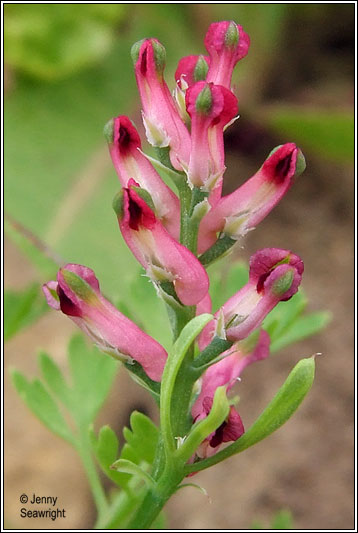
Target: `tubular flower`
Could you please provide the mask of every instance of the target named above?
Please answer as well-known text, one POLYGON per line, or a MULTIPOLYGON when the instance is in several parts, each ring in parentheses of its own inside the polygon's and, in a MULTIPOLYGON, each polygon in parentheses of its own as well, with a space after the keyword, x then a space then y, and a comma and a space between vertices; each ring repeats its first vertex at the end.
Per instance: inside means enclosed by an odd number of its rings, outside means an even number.
POLYGON ((139 134, 129 118, 126 116, 119 116, 109 121, 105 129, 106 135, 109 145, 110 154, 115 168, 123 187, 127 187, 129 181, 132 178, 144 189, 149 192, 153 201, 156 213, 158 217, 169 232, 175 239, 179 240, 180 226, 180 207, 178 198, 172 191, 163 181, 150 162, 141 151, 141 142, 139 134))
POLYGON ((212 23, 209 28, 204 40, 205 46, 210 56, 210 65, 206 80, 208 82, 212 82, 217 85, 221 85, 231 90, 231 81, 233 70, 237 62, 247 55, 250 44, 250 39, 241 26, 232 21, 221 21, 223 22, 212 23))
POLYGON ((43 286, 43 291, 50 306, 56 310, 60 310, 72 320, 80 329, 86 333, 101 350, 121 360, 130 362, 134 360, 140 363, 147 375, 155 381, 160 381, 166 360, 167 354, 163 347, 156 341, 145 333, 134 323, 121 313, 106 299, 101 295, 99 283, 93 271, 87 267, 75 264, 68 264, 59 270, 56 281, 50 281, 43 286))
POLYGON ((224 128, 237 114, 237 99, 229 90, 224 87, 200 81, 189 87, 186 93, 186 107, 192 121, 191 130, 191 149, 189 166, 187 171, 189 183, 204 190, 212 193, 212 197, 216 199, 221 195, 222 177, 225 170, 224 157, 224 147, 223 132, 224 128))
POLYGON ((199 253, 203 253, 215 243, 218 231, 234 240, 238 240, 265 218, 291 187, 296 177, 304 171, 305 163, 302 153, 294 143, 288 143, 273 150, 257 173, 253 176, 234 192, 220 199, 216 205, 211 209, 203 219, 200 226, 198 245, 199 253))
POLYGON ((216 334, 234 342, 244 339, 254 330, 258 328, 268 313, 281 301, 285 301, 291 298, 297 291, 302 278, 304 267, 302 260, 290 251, 276 248, 265 248, 255 253, 250 260, 249 282, 227 301, 215 315, 215 319, 206 326, 200 336, 200 346, 204 347, 208 345, 216 334))
POLYGON ((141 191, 133 180, 129 180, 128 187, 123 189, 116 197, 113 205, 118 218, 120 230, 126 243, 134 255, 146 270, 148 275, 155 284, 169 282, 173 283, 177 296, 184 305, 197 305, 208 293, 209 283, 207 273, 196 257, 184 246, 178 243, 167 231, 152 210, 140 195, 141 191))
POLYGON ((174 168, 181 171, 188 164, 190 151, 190 135, 181 117, 163 76, 165 64, 165 49, 157 39, 145 39, 132 46, 132 56, 135 67, 135 74, 142 104, 143 121, 149 143, 157 147, 170 147, 170 159, 174 168))
MULTIPOLYGON (((253 347, 244 342, 237 343, 229 350, 222 354, 223 359, 208 368, 201 379, 201 387, 200 392, 192 408, 192 415, 195 422, 204 418, 209 414, 212 404, 216 389, 221 386, 226 386, 227 393, 231 389, 245 368, 252 363, 266 358, 269 354, 270 337, 264 330, 260 330, 257 337, 255 332, 255 346, 253 347)), ((207 457, 214 454, 222 443, 237 440, 244 432, 244 427, 240 416, 232 405, 227 419, 221 426, 202 443, 196 453, 200 457, 207 457)))

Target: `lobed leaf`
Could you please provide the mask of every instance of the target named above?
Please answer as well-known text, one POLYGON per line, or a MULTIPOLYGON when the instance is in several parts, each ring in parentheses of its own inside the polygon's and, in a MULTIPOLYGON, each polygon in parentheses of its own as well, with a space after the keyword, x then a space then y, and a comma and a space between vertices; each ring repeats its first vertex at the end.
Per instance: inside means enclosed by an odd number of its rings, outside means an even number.
POLYGON ((40 421, 51 431, 70 443, 74 444, 74 438, 56 403, 39 380, 36 379, 31 382, 27 380, 23 374, 16 370, 11 370, 11 376, 13 384, 21 398, 40 421))

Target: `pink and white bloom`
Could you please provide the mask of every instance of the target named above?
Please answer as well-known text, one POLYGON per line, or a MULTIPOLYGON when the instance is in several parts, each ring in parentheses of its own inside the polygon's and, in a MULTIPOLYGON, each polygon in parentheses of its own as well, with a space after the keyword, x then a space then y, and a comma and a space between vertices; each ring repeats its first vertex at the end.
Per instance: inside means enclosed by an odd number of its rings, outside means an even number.
POLYGON ((135 66, 135 74, 142 104, 143 121, 149 143, 157 147, 170 147, 170 159, 174 168, 180 171, 188 164, 190 152, 190 135, 181 117, 163 76, 165 64, 165 49, 158 40, 151 38, 138 42, 132 48, 132 55, 135 66))
POLYGON ((280 301, 285 301, 291 298, 297 291, 301 281, 304 268, 302 260, 290 251, 276 248, 265 248, 255 253, 250 260, 249 282, 227 301, 214 316, 216 318, 206 326, 199 337, 199 345, 201 349, 205 348, 212 340, 215 335, 235 342, 246 338, 252 332, 259 327, 266 316, 280 301))
MULTIPOLYGON (((227 394, 240 376, 245 367, 254 362, 265 359, 269 354, 270 337, 264 330, 261 330, 255 347, 248 353, 243 343, 238 343, 229 350, 222 354, 223 359, 209 367, 203 375, 201 379, 201 387, 200 392, 192 408, 192 415, 195 422, 204 418, 209 414, 212 404, 216 389, 221 386, 226 386, 227 394)), ((196 453, 200 457, 207 457, 212 455, 218 451, 219 446, 223 443, 237 440, 244 432, 244 427, 240 416, 236 411, 235 407, 231 406, 228 417, 221 426, 206 439, 200 446, 196 453)))
POLYGON ((212 82, 217 85, 221 85, 231 90, 231 81, 233 70, 237 62, 247 55, 250 44, 250 39, 241 26, 232 21, 221 21, 210 25, 204 41, 205 45, 210 57, 210 65, 206 80, 208 82, 212 82))
POLYGON ((296 177, 303 172, 305 164, 303 155, 294 143, 287 143, 274 150, 266 160, 259 171, 234 192, 220 199, 217 203, 205 216, 201 222, 199 231, 198 246, 199 253, 203 253, 214 244, 217 239, 217 233, 221 232, 229 236, 234 240, 238 240, 265 218, 292 186, 296 177))
POLYGON ((186 107, 191 119, 191 149, 189 166, 187 172, 189 183, 211 193, 211 202, 221 196, 222 178, 225 168, 224 159, 225 159, 223 133, 224 127, 237 115, 238 107, 237 100, 233 93, 224 87, 200 81, 189 87, 186 93, 186 107))
POLYGON ((135 360, 141 365, 149 377, 155 381, 160 381, 166 360, 167 354, 163 347, 151 337, 145 333, 134 323, 121 313, 106 299, 101 295, 98 279, 90 268, 75 264, 68 264, 59 270, 56 281, 51 281, 43 285, 43 291, 50 306, 56 310, 60 310, 72 320, 101 350, 121 360, 129 362, 135 360))
POLYGON ((120 229, 126 243, 139 262, 146 270, 148 276, 157 284, 163 282, 172 282, 179 300, 185 305, 196 305, 207 295, 209 286, 208 276, 204 268, 195 256, 184 246, 178 243, 168 232, 152 210, 137 192, 134 180, 130 180, 128 187, 123 189, 115 199, 114 208, 117 214, 120 229))
POLYGON ((178 198, 173 192, 163 181, 150 162, 141 151, 141 142, 139 134, 129 118, 126 116, 119 116, 111 120, 106 127, 108 134, 109 149, 112 160, 120 181, 123 187, 127 187, 129 181, 133 178, 144 189, 149 192, 154 203, 156 214, 170 234, 179 241, 180 227, 180 206, 178 198))

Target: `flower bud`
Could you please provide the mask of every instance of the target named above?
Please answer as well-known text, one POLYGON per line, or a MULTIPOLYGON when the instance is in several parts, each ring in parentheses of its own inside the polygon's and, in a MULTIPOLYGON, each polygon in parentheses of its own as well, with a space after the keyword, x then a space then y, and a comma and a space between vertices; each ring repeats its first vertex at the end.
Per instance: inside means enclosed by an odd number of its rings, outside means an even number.
POLYGON ((213 82, 214 84, 221 85, 229 89, 231 88, 231 81, 233 70, 237 62, 247 55, 250 43, 249 37, 245 32, 241 26, 232 21, 221 21, 223 22, 212 23, 209 28, 205 38, 205 46, 210 56, 210 65, 206 80, 208 82, 213 82))
POLYGON ((156 381, 160 381, 166 360, 167 354, 162 346, 116 309, 100 292, 99 283, 92 270, 84 266, 73 264, 68 264, 59 270, 56 281, 51 281, 43 286, 43 291, 50 306, 56 310, 60 310, 72 319, 75 324, 90 337, 93 342, 103 351, 122 361, 130 362, 134 360, 139 363, 150 378, 156 381))
POLYGON ((207 295, 209 284, 207 273, 196 257, 184 246, 178 243, 166 230, 147 203, 143 200, 135 189, 136 184, 134 180, 130 180, 127 187, 115 198, 114 206, 118 219, 120 229, 126 243, 134 255, 146 270, 148 275, 154 283, 171 282, 180 301, 185 305, 196 305, 207 295))
POLYGON ((109 149, 112 160, 122 186, 126 187, 132 178, 139 184, 142 189, 148 191, 153 201, 156 214, 170 234, 179 241, 180 227, 180 209, 179 200, 169 187, 163 181, 152 165, 141 151, 141 144, 140 137, 136 129, 128 117, 124 116, 118 116, 110 121, 106 126, 107 138, 109 145, 109 149))
POLYGON ((224 323, 224 329, 227 339, 233 342, 243 340, 253 331, 259 327, 266 316, 279 302, 288 300, 296 293, 301 282, 304 266, 300 257, 287 250, 272 248, 266 248, 255 253, 250 260, 249 282, 227 301, 214 316, 215 320, 208 324, 200 335, 199 344, 202 350, 210 343, 216 333, 218 324, 224 323))
POLYGON ((176 169, 181 171, 188 164, 190 151, 190 135, 180 115, 163 77, 163 73, 165 65, 165 49, 157 39, 146 39, 135 44, 132 50, 132 57, 134 61, 136 79, 141 98, 143 113, 143 120, 148 140, 153 146, 160 147, 169 146, 171 163, 176 169))
POLYGON ((255 228, 273 209, 294 183, 295 178, 304 170, 304 158, 301 152, 293 142, 278 147, 271 153, 257 173, 235 191, 229 195, 222 197, 203 219, 200 226, 198 244, 199 253, 203 253, 215 243, 219 232, 235 240, 239 240, 249 231, 255 228))
POLYGON ((223 133, 224 127, 237 113, 237 99, 227 88, 200 81, 189 87, 186 93, 186 107, 192 121, 191 133, 192 145, 188 170, 188 177, 189 183, 211 193, 214 189, 221 195, 222 177, 225 170, 224 159, 224 148, 223 133))

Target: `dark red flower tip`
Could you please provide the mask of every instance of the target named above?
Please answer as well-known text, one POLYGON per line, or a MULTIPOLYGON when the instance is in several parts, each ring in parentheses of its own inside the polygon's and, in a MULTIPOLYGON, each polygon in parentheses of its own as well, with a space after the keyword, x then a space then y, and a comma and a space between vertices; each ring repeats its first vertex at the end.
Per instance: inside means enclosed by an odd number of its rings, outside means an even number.
POLYGON ((156 223, 156 218, 154 213, 152 210, 133 188, 133 186, 140 186, 132 178, 128 183, 128 188, 124 189, 125 210, 127 211, 128 221, 129 227, 137 232, 141 227, 147 229, 152 230, 156 223))
POLYGON ((294 143, 287 143, 281 146, 274 151, 263 164, 262 170, 267 178, 277 183, 281 183, 286 179, 291 179, 295 174, 297 161, 298 149, 294 143))
POLYGON ((141 146, 141 142, 140 137, 136 129, 133 125, 129 117, 121 115, 115 118, 114 121, 114 140, 115 146, 117 146, 121 154, 125 154, 141 146))
POLYGON ((71 298, 66 295, 64 291, 58 283, 57 289, 57 293, 59 297, 61 311, 66 315, 76 317, 81 317, 82 313, 80 308, 71 298))

